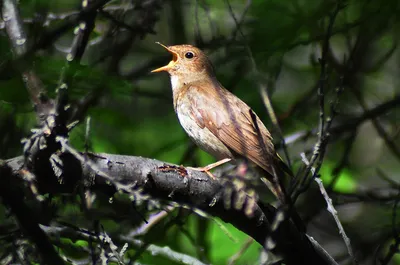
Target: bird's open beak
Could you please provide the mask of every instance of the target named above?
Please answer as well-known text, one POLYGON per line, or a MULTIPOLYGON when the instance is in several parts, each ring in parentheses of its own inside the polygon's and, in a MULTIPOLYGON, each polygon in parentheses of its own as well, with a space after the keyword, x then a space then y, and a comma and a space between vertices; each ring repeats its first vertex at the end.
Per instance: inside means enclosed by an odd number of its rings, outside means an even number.
POLYGON ((155 42, 165 48, 168 51, 173 55, 173 59, 170 61, 168 65, 161 67, 151 71, 152 73, 157 72, 167 71, 171 69, 174 66, 178 59, 178 54, 159 42, 155 42))

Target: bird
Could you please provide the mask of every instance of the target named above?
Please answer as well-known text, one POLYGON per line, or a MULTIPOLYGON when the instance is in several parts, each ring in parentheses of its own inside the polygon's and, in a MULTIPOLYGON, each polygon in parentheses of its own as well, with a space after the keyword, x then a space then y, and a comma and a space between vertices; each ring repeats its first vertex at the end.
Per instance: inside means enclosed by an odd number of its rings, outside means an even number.
POLYGON ((198 169, 207 173, 213 168, 222 164, 241 158, 255 165, 263 174, 266 179, 266 183, 274 195, 284 204, 289 200, 282 183, 283 176, 287 174, 292 175, 290 170, 275 150, 271 134, 258 116, 246 103, 222 86, 216 77, 213 66, 209 58, 201 49, 188 44, 169 46, 156 42, 172 54, 172 60, 165 66, 156 69, 150 72, 167 72, 170 76, 173 98, 174 109, 183 128, 196 145, 216 158, 217 162, 198 169))

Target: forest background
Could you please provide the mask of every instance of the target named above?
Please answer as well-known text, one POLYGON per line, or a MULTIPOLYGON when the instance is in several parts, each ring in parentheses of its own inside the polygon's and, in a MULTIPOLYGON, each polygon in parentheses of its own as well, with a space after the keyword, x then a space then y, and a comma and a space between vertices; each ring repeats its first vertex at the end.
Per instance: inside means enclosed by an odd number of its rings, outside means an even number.
MULTIPOLYGON (((151 70, 167 64, 172 57, 155 41, 168 45, 188 43, 202 48, 213 62, 219 82, 253 108, 272 133, 277 150, 294 171, 300 184, 295 193, 298 197, 296 208, 307 227, 307 233, 339 264, 399 264, 400 223, 398 202, 400 198, 400 55, 398 47, 400 32, 400 2, 396 0, 301 0, 289 1, 277 0, 171 1, 97 0, 72 1, 68 0, 2 0, 0 34, 0 207, 0 264, 11 264, 193 264, 272 264, 266 242, 277 209, 259 205, 253 215, 246 214, 244 208, 227 205, 225 196, 216 196, 222 191, 226 195, 228 186, 222 177, 212 182, 203 174, 194 172, 191 181, 183 168, 170 168, 166 165, 203 166, 215 161, 211 156, 200 150, 186 136, 174 113, 168 74, 150 74, 151 70), (328 193, 324 196, 314 179, 321 179, 328 193), (328 211, 326 200, 328 196, 336 210, 328 211), (338 222, 351 242, 339 233, 338 222)), ((313 264, 316 245, 304 250, 293 241, 297 232, 286 229, 276 241, 285 264, 294 264, 291 255, 301 264, 313 264)), ((300 236, 298 243, 311 240, 300 236)), ((230 194, 236 203, 235 190, 230 194)))

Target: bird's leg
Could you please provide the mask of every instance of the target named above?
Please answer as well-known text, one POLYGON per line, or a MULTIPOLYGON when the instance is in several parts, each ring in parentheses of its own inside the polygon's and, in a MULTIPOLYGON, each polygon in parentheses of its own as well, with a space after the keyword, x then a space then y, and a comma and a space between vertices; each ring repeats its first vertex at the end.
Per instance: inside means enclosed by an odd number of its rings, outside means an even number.
POLYGON ((204 167, 186 167, 188 168, 197 171, 204 172, 213 179, 217 179, 215 177, 210 171, 212 169, 228 162, 232 160, 231 158, 226 158, 224 159, 223 159, 214 163, 208 165, 204 167))

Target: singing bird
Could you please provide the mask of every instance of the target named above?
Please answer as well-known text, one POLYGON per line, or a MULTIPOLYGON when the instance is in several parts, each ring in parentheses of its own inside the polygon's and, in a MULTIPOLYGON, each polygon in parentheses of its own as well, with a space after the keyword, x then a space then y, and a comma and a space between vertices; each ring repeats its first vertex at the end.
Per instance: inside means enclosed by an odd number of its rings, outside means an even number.
POLYGON ((211 61, 203 51, 191 45, 182 45, 168 46, 158 43, 172 54, 173 58, 167 65, 154 70, 151 72, 160 72, 164 71, 169 73, 172 87, 174 108, 182 127, 193 141, 202 149, 221 161, 199 169, 206 172, 214 167, 227 162, 236 158, 244 158, 261 169, 265 178, 269 181, 268 185, 277 198, 283 203, 287 202, 285 193, 280 181, 283 175, 290 172, 275 150, 270 133, 256 114, 247 104, 223 87, 218 81, 215 75, 211 61))

